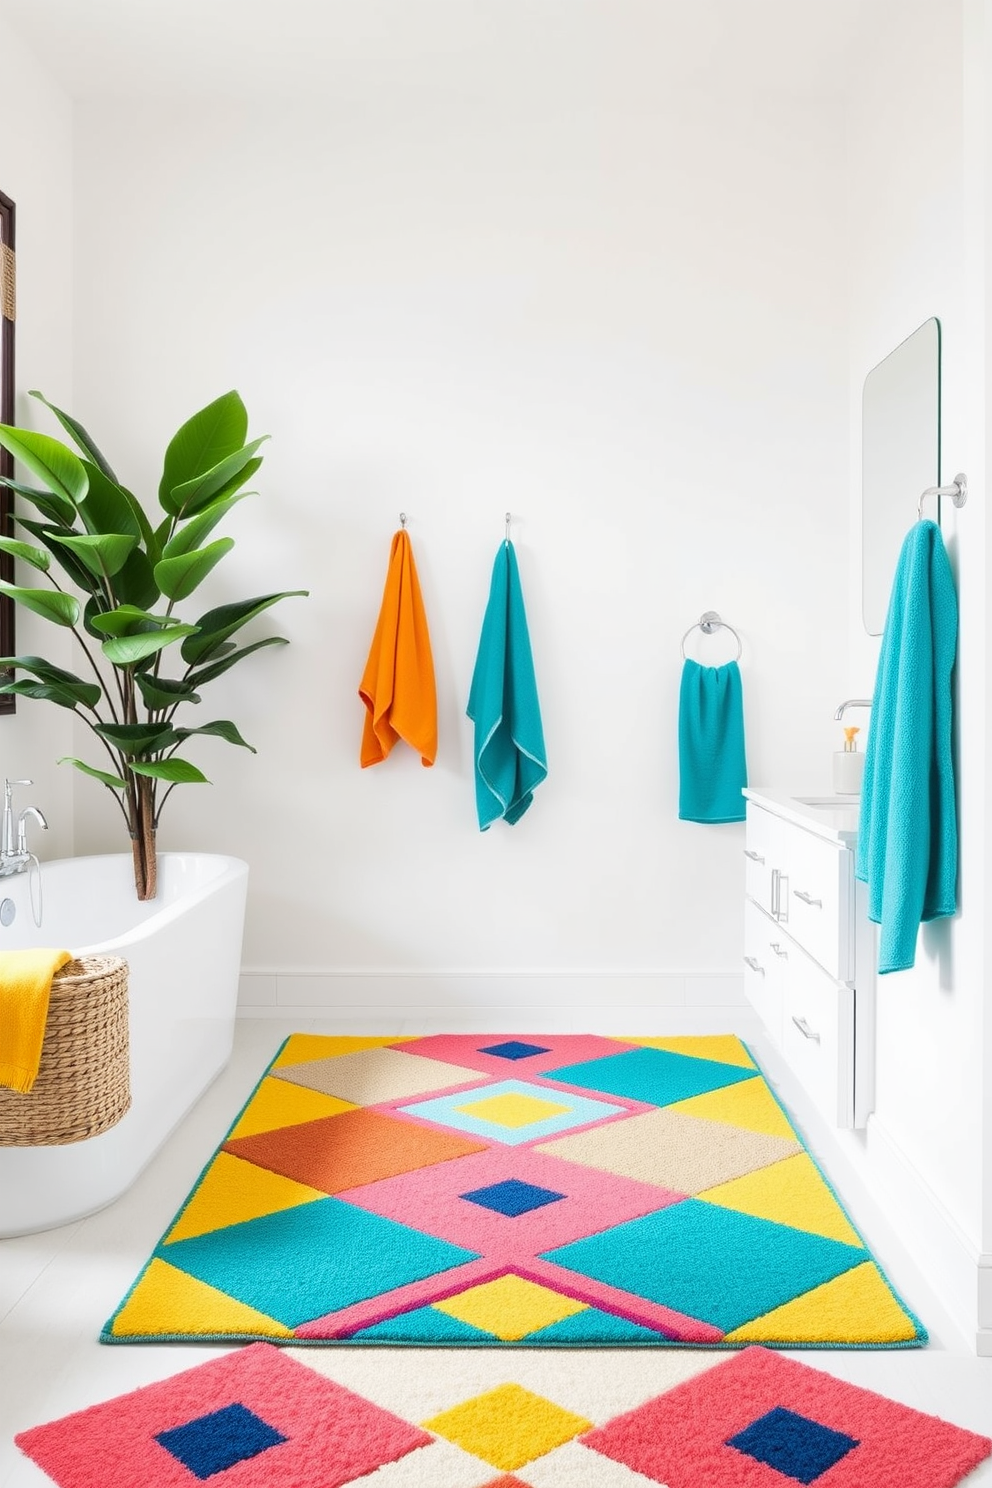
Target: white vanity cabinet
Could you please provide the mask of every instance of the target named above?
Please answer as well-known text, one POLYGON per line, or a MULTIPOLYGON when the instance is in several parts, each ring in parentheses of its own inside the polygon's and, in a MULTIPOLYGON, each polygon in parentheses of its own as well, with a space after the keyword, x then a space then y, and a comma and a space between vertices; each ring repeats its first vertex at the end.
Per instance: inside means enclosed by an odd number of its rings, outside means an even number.
POLYGON ((744 965, 745 993, 772 1041, 829 1121, 840 1127, 863 1127, 873 1103, 874 974, 873 933, 863 912, 861 887, 854 879, 854 849, 857 827, 857 804, 746 789, 744 965))

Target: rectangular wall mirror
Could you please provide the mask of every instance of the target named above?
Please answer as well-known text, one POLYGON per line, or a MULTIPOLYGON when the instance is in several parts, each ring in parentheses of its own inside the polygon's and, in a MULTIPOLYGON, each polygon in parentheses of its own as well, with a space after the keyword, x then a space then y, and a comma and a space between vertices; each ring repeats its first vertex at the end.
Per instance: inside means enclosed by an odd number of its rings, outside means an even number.
MULTIPOLYGON (((864 628, 871 635, 882 634, 898 555, 907 532, 916 520, 919 498, 924 489, 940 484, 940 323, 931 317, 869 372, 864 383, 862 414, 862 608, 864 628)), ((933 510, 923 512, 939 521, 935 498, 933 510)))

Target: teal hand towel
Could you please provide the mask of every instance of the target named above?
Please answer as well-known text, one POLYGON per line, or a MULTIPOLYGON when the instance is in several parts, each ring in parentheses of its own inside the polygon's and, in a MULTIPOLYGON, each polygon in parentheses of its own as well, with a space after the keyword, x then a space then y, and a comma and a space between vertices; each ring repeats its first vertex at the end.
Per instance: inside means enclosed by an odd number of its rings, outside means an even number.
POLYGON ((908 533, 899 556, 878 661, 863 778, 855 872, 867 886, 868 918, 879 925, 879 973, 888 973, 913 967, 919 923, 956 912, 957 832, 952 751, 952 676, 956 653, 958 613, 953 577, 939 527, 931 521, 920 521, 908 533))
POLYGON ((736 660, 719 667, 702 666, 691 659, 685 659, 681 680, 678 727, 680 776, 679 819, 704 823, 736 822, 745 820, 745 801, 740 791, 747 783, 741 675, 736 660))
POLYGON ((504 541, 496 557, 467 710, 475 725, 474 757, 477 812, 481 831, 500 818, 514 825, 531 805, 534 790, 548 774, 540 709, 519 572, 512 542, 504 541))

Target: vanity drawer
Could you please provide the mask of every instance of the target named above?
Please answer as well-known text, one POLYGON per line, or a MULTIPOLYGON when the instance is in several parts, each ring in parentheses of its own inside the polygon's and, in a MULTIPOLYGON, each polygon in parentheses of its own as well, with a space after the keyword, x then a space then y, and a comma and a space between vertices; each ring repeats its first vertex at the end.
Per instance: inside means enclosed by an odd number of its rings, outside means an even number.
POLYGON ((834 980, 800 951, 794 951, 790 959, 788 976, 783 989, 782 1012, 782 1050, 792 1069, 808 1093, 832 1124, 850 1128, 854 1123, 854 990, 834 980))
POLYGON ((790 834, 782 871, 786 876, 777 886, 777 916, 790 935, 833 977, 845 981, 853 980, 853 854, 809 833, 796 831, 790 834))
POLYGON ((744 934, 744 989, 747 999, 758 1014, 769 1036, 777 1047, 781 1047, 782 1033, 783 972, 788 963, 787 937, 781 934, 776 923, 770 919, 751 900, 746 900, 744 934))

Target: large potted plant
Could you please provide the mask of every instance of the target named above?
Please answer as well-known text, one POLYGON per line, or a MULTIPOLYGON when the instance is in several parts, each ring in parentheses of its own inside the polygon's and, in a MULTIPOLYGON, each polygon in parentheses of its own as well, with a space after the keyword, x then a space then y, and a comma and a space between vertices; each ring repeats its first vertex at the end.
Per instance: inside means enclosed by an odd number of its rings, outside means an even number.
POLYGON ((35 391, 69 435, 75 448, 42 433, 0 424, 0 443, 41 485, 3 481, 34 513, 14 517, 33 542, 0 535, 0 548, 40 573, 48 587, 23 587, 0 580, 0 589, 18 604, 71 631, 84 657, 83 677, 37 656, 0 657, 0 666, 24 674, 1 684, 0 692, 46 700, 77 714, 90 728, 109 769, 69 757, 63 761, 102 783, 113 795, 131 837, 137 898, 148 900, 156 893, 156 833, 164 804, 177 784, 207 782, 203 772, 184 756, 188 739, 207 734, 251 750, 233 722, 222 718, 190 727, 177 724, 178 711, 200 704, 202 688, 263 647, 287 643, 275 635, 242 646, 231 639, 256 616, 285 597, 308 591, 281 591, 221 605, 187 620, 177 611, 235 544, 231 538, 212 535, 234 506, 248 494, 244 487, 260 467, 262 437, 247 441, 247 412, 234 390, 215 400, 183 424, 167 446, 157 499, 162 515, 153 519, 117 475, 83 426, 35 391))

